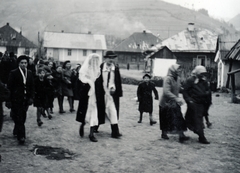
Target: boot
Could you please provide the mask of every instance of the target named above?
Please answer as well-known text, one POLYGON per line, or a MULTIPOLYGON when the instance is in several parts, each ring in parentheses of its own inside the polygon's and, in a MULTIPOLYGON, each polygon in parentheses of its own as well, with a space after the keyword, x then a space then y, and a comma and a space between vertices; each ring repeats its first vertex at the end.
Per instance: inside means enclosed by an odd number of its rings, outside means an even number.
POLYGON ((207 127, 210 128, 211 128, 212 124, 212 122, 211 124, 208 120, 208 122, 206 122, 207 127))
POLYGON ((141 113, 140 112, 140 117, 138 123, 141 123, 142 122, 142 118, 143 114, 141 113))
POLYGON ((61 114, 66 112, 63 110, 63 101, 64 97, 62 96, 58 96, 58 100, 59 110, 60 115, 61 114))
POLYGON ((153 120, 152 114, 149 114, 150 123, 151 127, 152 125, 157 123, 157 122, 153 120))
POLYGON ((94 127, 94 131, 92 132, 96 133, 99 133, 98 129, 99 127, 99 125, 95 126, 94 127))
POLYGON ((75 112, 73 102, 73 98, 71 97, 68 98, 70 109, 71 114, 73 112, 75 112))
POLYGON ((44 123, 41 121, 41 108, 37 108, 37 123, 39 127, 44 123))
POLYGON ((51 121, 52 117, 52 116, 49 111, 49 107, 47 110, 46 108, 47 115, 48 113, 48 117, 51 121))
POLYGON ((111 124, 112 133, 111 136, 113 138, 118 138, 122 136, 123 135, 119 133, 119 131, 118 124, 111 124))
POLYGON ((200 133, 199 136, 199 143, 206 144, 210 144, 209 140, 208 142, 204 135, 204 133, 200 133))
POLYGON ((179 142, 182 143, 185 141, 189 140, 190 138, 188 136, 184 136, 186 135, 182 132, 180 132, 179 135, 179 142))
POLYGON ((37 119, 37 123, 39 127, 44 123, 40 120, 42 119, 37 119))
POLYGON ((84 125, 86 124, 82 123, 80 126, 79 130, 79 134, 82 138, 84 135, 84 125))
POLYGON ((94 127, 90 127, 90 132, 89 137, 90 141, 94 142, 98 142, 99 141, 95 138, 94 133, 94 127))
POLYGON ((162 131, 161 138, 168 140, 169 138, 166 131, 162 131))

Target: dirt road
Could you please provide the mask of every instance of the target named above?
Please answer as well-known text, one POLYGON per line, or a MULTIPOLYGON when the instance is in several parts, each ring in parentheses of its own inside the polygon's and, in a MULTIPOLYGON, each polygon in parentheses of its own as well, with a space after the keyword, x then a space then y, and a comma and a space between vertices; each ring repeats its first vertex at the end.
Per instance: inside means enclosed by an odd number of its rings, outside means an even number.
MULTIPOLYGON (((230 103, 230 95, 220 93, 220 97, 216 97, 216 93, 213 94, 213 105, 210 110, 210 119, 213 124, 212 129, 205 129, 206 137, 211 142, 210 146, 197 143, 197 136, 188 130, 186 133, 191 139, 183 144, 179 143, 177 135, 171 135, 169 140, 162 140, 160 136, 158 112, 158 101, 154 101, 154 117, 158 122, 156 125, 150 126, 149 121, 148 114, 144 114, 142 124, 137 123, 139 116, 137 109, 138 105, 135 99, 137 86, 127 85, 123 85, 124 95, 121 99, 120 120, 119 124, 120 130, 123 135, 121 139, 116 139, 110 138, 110 126, 109 122, 101 126, 96 137, 99 141, 96 143, 90 142, 88 138, 89 128, 88 123, 85 127, 85 136, 81 139, 78 134, 79 123, 75 121, 75 113, 69 113, 68 108, 67 100, 65 100, 65 106, 66 114, 59 114, 56 99, 54 111, 53 120, 43 119, 44 125, 39 128, 36 122, 36 108, 30 107, 26 124, 27 138, 26 142, 24 146, 19 146, 17 140, 12 136, 13 123, 9 115, 9 110, 5 109, 7 115, 4 122, 3 131, 0 135, 0 152, 2 159, 0 163, 0 173, 7 173, 86 173, 90 172, 103 173, 167 173, 240 173, 240 124, 240 105, 230 103), (52 158, 48 158, 44 155, 39 154, 40 146, 48 146, 60 148, 65 159, 59 160, 52 158)), ((157 87, 161 96, 162 89, 157 87)), ((185 104, 182 108, 183 112, 186 110, 185 104)), ((77 108, 77 102, 75 102, 75 108, 77 108)), ((55 153, 60 150, 55 150, 55 153)))

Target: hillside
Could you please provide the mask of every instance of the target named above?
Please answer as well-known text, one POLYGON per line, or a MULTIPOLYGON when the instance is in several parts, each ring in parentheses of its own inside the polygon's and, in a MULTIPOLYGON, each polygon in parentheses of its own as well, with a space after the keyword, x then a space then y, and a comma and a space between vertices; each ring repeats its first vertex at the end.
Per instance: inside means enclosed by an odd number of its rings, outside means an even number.
POLYGON ((160 0, 108 0, 66 0, 59 1, 57 0, 5 0, 1 0, 0 13, 0 26, 4 26, 8 21, 12 27, 20 31, 21 29, 24 36, 36 43, 39 31, 42 36, 43 31, 59 31, 64 30, 64 32, 86 33, 90 31, 93 33, 113 35, 123 39, 135 32, 141 31, 145 29, 151 31, 162 39, 164 39, 186 28, 188 22, 194 22, 197 27, 204 27, 216 31, 217 33, 228 32, 235 32, 235 29, 226 24, 197 12, 183 7, 167 3, 160 0))
POLYGON ((233 18, 230 20, 229 19, 229 23, 233 24, 233 25, 236 29, 240 31, 240 14, 239 14, 233 18))

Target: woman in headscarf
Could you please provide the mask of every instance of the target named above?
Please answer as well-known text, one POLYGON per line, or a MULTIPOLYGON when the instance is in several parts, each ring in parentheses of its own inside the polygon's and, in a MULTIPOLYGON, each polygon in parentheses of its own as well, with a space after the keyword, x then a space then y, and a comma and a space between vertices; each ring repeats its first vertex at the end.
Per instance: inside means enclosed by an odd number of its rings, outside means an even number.
POLYGON ((209 143, 205 137, 203 128, 204 130, 203 118, 207 111, 207 106, 205 105, 209 105, 209 102, 211 102, 209 95, 211 94, 209 88, 208 83, 206 80, 206 75, 208 74, 205 67, 198 65, 200 66, 196 66, 192 73, 193 75, 189 78, 186 81, 183 86, 183 96, 187 104, 187 111, 185 117, 186 122, 188 128, 199 136, 199 142, 203 144, 209 144, 209 143))
POLYGON ((80 126, 79 132, 81 137, 83 137, 84 133, 83 129, 86 121, 90 124, 90 131, 89 138, 92 142, 96 142, 99 141, 95 138, 94 133, 94 128, 99 125, 98 116, 97 100, 96 95, 96 81, 98 77, 99 79, 100 73, 100 56, 97 54, 90 54, 85 60, 79 71, 79 77, 78 84, 77 84, 79 96, 78 95, 79 101, 79 103, 77 112, 76 121, 83 123, 80 126))
MULTIPOLYGON (((70 112, 74 112, 75 111, 73 107, 73 92, 71 80, 72 74, 71 66, 71 62, 68 60, 64 62, 62 67, 63 69, 63 74, 62 91, 63 95, 62 96, 62 103, 65 95, 66 97, 67 95, 68 99, 70 110, 70 112)), ((64 114, 64 111, 63 112, 64 114)))
POLYGON ((180 84, 180 79, 181 69, 180 65, 176 64, 174 64, 169 67, 167 76, 165 77, 163 85, 163 92, 162 96, 160 100, 159 107, 160 131, 161 130, 162 132, 161 137, 164 139, 169 139, 167 133, 175 133, 179 134, 179 142, 183 142, 189 139, 189 137, 185 136, 184 133, 187 129, 184 118, 183 117, 180 106, 184 103, 182 98, 179 97, 179 92, 181 87, 180 84))

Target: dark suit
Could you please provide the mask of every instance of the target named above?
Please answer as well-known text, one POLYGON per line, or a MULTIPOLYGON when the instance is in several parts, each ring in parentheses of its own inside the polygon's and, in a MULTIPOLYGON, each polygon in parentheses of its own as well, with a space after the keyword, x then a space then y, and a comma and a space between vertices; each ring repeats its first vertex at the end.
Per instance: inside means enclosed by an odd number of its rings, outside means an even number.
POLYGON ((26 114, 29 106, 32 102, 34 95, 34 82, 32 72, 29 70, 27 71, 26 86, 23 82, 23 77, 19 69, 19 68, 16 69, 11 71, 9 77, 7 85, 9 90, 10 90, 11 95, 10 96, 12 116, 13 119, 15 124, 14 130, 13 132, 15 136, 16 134, 19 141, 22 138, 26 138, 25 129, 26 114))

